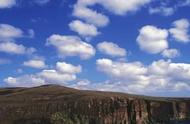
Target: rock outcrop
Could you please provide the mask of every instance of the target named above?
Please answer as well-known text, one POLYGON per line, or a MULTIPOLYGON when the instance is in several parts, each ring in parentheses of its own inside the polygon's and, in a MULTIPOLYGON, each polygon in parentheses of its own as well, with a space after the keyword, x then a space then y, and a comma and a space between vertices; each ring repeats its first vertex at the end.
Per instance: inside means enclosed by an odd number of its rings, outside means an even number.
POLYGON ((190 117, 190 99, 186 98, 158 98, 142 96, 133 95, 121 93, 104 92, 88 91, 82 91, 74 89, 53 85, 44 86, 32 88, 12 88, 0 89, 0 124, 170 124, 174 124, 178 121, 189 121, 190 117))

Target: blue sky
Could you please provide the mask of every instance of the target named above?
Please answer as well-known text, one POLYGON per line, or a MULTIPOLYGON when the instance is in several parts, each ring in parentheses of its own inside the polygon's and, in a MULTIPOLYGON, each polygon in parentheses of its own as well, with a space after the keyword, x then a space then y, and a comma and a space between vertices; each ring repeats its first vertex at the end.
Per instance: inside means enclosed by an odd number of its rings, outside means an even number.
POLYGON ((190 60, 189 56, 190 40, 190 8, 190 0, 132 0, 128 1, 124 0, 33 0, 29 1, 19 0, 0 0, 0 79, 0 87, 29 87, 50 84, 57 84, 80 89, 123 92, 159 96, 189 96, 190 86, 190 60))

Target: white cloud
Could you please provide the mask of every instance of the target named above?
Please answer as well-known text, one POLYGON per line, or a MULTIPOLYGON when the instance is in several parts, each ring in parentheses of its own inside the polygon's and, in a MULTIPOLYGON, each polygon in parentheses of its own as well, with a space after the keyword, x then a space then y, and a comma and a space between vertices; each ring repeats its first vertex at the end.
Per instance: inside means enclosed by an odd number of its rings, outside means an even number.
POLYGON ((165 16, 169 16, 174 14, 178 9, 183 7, 190 6, 190 0, 180 0, 176 1, 171 4, 172 3, 168 1, 164 1, 160 0, 161 1, 156 1, 156 4, 154 4, 155 1, 152 2, 152 4, 150 4, 149 13, 152 14, 159 14, 165 16))
POLYGON ((181 42, 186 43, 190 41, 190 37, 188 33, 189 33, 189 29, 190 25, 188 20, 186 19, 179 19, 181 20, 177 20, 174 22, 173 23, 174 28, 171 28, 169 31, 174 39, 179 42, 181 42))
POLYGON ((27 75, 27 74, 22 76, 16 77, 9 77, 5 79, 4 78, 4 83, 5 82, 10 86, 28 87, 43 85, 48 84, 56 84, 65 85, 69 85, 68 82, 76 80, 77 77, 76 74, 81 72, 82 71, 82 67, 80 65, 76 66, 70 64, 65 62, 57 62, 56 67, 56 69, 47 70, 43 70, 40 72, 35 74, 27 75), (63 68, 65 67, 66 69, 63 68), (72 70, 67 70, 70 69, 72 70))
POLYGON ((71 30, 76 32, 80 35, 86 37, 97 36, 99 33, 97 29, 94 25, 85 23, 81 21, 77 20, 73 21, 69 24, 69 26, 71 30))
MULTIPOLYGON (((11 54, 29 54, 29 55, 35 52, 36 50, 36 49, 32 47, 28 48, 21 44, 19 44, 15 43, 17 38, 20 38, 25 37, 24 34, 24 32, 20 29, 11 25, 7 24, 0 24, 0 52, 3 52, 11 54)), ((28 37, 33 37, 34 35, 34 31, 30 29, 29 31, 29 35, 31 35, 28 37)))
POLYGON ((32 48, 27 48, 22 45, 15 44, 14 42, 2 42, 4 43, 0 43, 0 52, 3 52, 11 54, 31 54, 35 52, 36 50, 37 49, 30 47, 32 48))
POLYGON ((161 7, 151 8, 149 8, 149 13, 152 14, 158 14, 162 15, 167 16, 173 15, 175 11, 175 8, 170 7, 166 7, 162 6, 161 7))
POLYGON ((111 42, 104 41, 104 42, 99 43, 97 46, 98 50, 103 53, 114 57, 122 57, 126 56, 127 53, 125 49, 120 47, 116 44, 111 42))
POLYGON ((75 5, 73 13, 73 15, 77 17, 86 21, 87 22, 96 26, 102 27, 105 26, 109 23, 109 18, 106 16, 102 14, 88 8, 81 6, 79 6, 75 5))
POLYGON ((0 41, 11 41, 15 39, 16 38, 24 37, 23 36, 23 31, 20 29, 10 25, 6 24, 0 24, 0 41))
POLYGON ((170 81, 170 83, 174 83, 183 82, 189 84, 190 76, 189 78, 190 74, 190 64, 182 63, 173 63, 170 61, 158 60, 160 61, 156 61, 152 63, 149 67, 149 74, 155 74, 153 75, 160 77, 158 76, 162 76, 162 79, 170 81))
POLYGON ((46 83, 61 84, 65 84, 70 81, 72 81, 76 79, 76 75, 73 74, 61 73, 56 70, 43 70, 42 72, 38 74, 41 78, 45 80, 46 83))
POLYGON ((133 12, 136 11, 146 4, 150 2, 152 0, 126 0, 128 1, 124 0, 120 0, 118 3, 118 0, 95 0, 99 2, 98 3, 102 5, 108 10, 111 12, 113 12, 115 14, 119 15, 123 15, 129 12, 133 12))
POLYGON ((86 79, 77 81, 74 83, 68 86, 76 89, 84 90, 88 90, 92 89, 92 85, 90 81, 86 79))
POLYGON ((189 90, 190 89, 190 85, 187 84, 182 82, 183 83, 178 83, 174 86, 176 91, 183 91, 185 88, 185 90, 189 90))
POLYGON ((16 0, 0 0, 0 9, 9 8, 14 7, 12 6, 16 5, 16 0))
POLYGON ((78 66, 76 66, 63 62, 57 62, 56 66, 57 70, 58 70, 63 73, 67 73, 71 74, 75 73, 79 73, 83 70, 82 69, 80 65, 78 66))
POLYGON ((4 83, 5 81, 9 86, 20 87, 29 87, 43 85, 45 84, 45 80, 41 79, 41 78, 34 75, 23 75, 25 76, 15 77, 17 78, 11 77, 7 77, 9 78, 4 79, 4 83))
POLYGON ((34 60, 36 59, 32 60, 26 61, 22 64, 25 66, 27 66, 33 68, 42 69, 47 67, 44 61, 42 60, 34 60))
POLYGON ((162 52, 162 56, 166 58, 174 58, 180 56, 180 52, 176 49, 167 49, 162 52))
POLYGON ((50 36, 47 40, 47 45, 52 45, 56 47, 60 56, 66 57, 67 56, 78 56, 82 59, 88 59, 95 55, 95 50, 92 45, 91 45, 87 43, 82 41, 79 37, 75 36, 56 35, 54 35, 50 36))
POLYGON ((119 62, 115 62, 109 59, 100 59, 96 61, 97 66, 98 70, 99 70, 114 78, 127 80, 142 79, 144 78, 143 75, 144 74, 146 73, 147 69, 144 67, 143 66, 140 62, 129 63, 119 62))
POLYGON ((94 24, 94 25, 102 27, 107 25, 109 22, 109 18, 101 13, 99 13, 96 11, 89 8, 92 6, 98 4, 102 6, 109 11, 115 14, 119 15, 123 15, 129 12, 133 12, 136 11, 146 4, 150 2, 152 0, 120 0, 118 3, 118 0, 78 0, 77 4, 74 7, 73 15, 88 22, 89 23, 94 24))
POLYGON ((151 64, 146 66, 139 62, 132 62, 132 63, 113 61, 109 59, 101 59, 97 60, 97 66, 98 70, 110 76, 112 81, 105 82, 101 84, 101 83, 94 86, 97 89, 113 91, 137 93, 144 93, 142 94, 157 92, 162 92, 179 91, 186 90, 190 91, 190 82, 189 84, 190 78, 190 64, 180 63, 173 63, 170 61, 158 60, 160 61, 155 61, 151 64))
POLYGON ((37 74, 47 82, 45 83, 50 83, 63 84, 67 84, 67 82, 72 81, 76 79, 76 74, 82 72, 82 67, 80 65, 76 66, 65 62, 57 62, 56 65, 56 69, 54 70, 43 70, 41 73, 37 74))
POLYGON ((78 82, 77 81, 77 85, 81 86, 85 86, 90 84, 90 81, 88 80, 82 80, 78 82))
POLYGON ((96 63, 98 70, 108 75, 111 79, 107 81, 100 83, 92 83, 88 80, 81 80, 77 81, 76 74, 81 72, 82 69, 80 65, 75 66, 65 62, 57 62, 56 69, 48 70, 44 70, 41 72, 31 75, 25 75, 18 77, 9 77, 3 80, 10 86, 23 86, 27 87, 36 86, 47 84, 58 84, 72 87, 82 89, 89 89, 105 91, 115 91, 131 93, 140 94, 147 94, 152 93, 153 96, 155 92, 161 93, 167 92, 190 91, 190 64, 182 63, 174 63, 170 61, 161 60, 155 61, 149 65, 144 65, 140 62, 125 62, 113 61, 109 59, 99 59, 96 63), (72 81, 76 81, 73 84, 72 81))
POLYGON ((150 0, 131 0, 125 1, 127 0, 120 0, 118 3, 118 0, 78 0, 78 6, 84 6, 86 7, 91 6, 97 4, 101 5, 108 10, 113 13, 119 15, 123 15, 129 12, 131 12, 135 11, 139 9, 146 4, 152 1, 150 0))
POLYGON ((148 25, 146 26, 145 26, 140 29, 140 33, 138 37, 137 38, 137 42, 141 50, 145 51, 149 53, 154 54, 159 53, 168 48, 168 40, 167 42, 168 35, 168 31, 165 29, 161 29, 154 26, 148 25))

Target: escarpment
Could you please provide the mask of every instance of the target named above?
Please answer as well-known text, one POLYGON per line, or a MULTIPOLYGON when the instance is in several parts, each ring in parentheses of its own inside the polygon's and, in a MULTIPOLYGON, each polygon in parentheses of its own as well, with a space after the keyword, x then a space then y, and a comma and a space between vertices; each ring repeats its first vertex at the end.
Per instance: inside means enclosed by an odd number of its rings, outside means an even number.
POLYGON ((142 96, 139 96, 121 93, 104 92, 88 91, 82 91, 74 89, 53 85, 44 86, 32 88, 12 88, 0 89, 0 124, 171 124, 186 124, 190 124, 190 99, 186 98, 158 98, 142 96))

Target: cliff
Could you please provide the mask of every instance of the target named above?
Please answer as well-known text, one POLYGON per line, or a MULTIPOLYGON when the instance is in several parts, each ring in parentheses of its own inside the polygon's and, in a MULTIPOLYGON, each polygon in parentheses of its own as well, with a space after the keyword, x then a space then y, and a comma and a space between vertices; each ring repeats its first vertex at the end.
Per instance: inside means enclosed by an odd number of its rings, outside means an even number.
POLYGON ((186 98, 158 98, 142 96, 133 95, 121 93, 105 92, 87 91, 83 91, 64 87, 55 85, 48 85, 44 86, 30 88, 8 88, 0 89, 0 124, 170 124, 174 124, 178 121, 188 121, 190 117, 190 99, 186 98))

